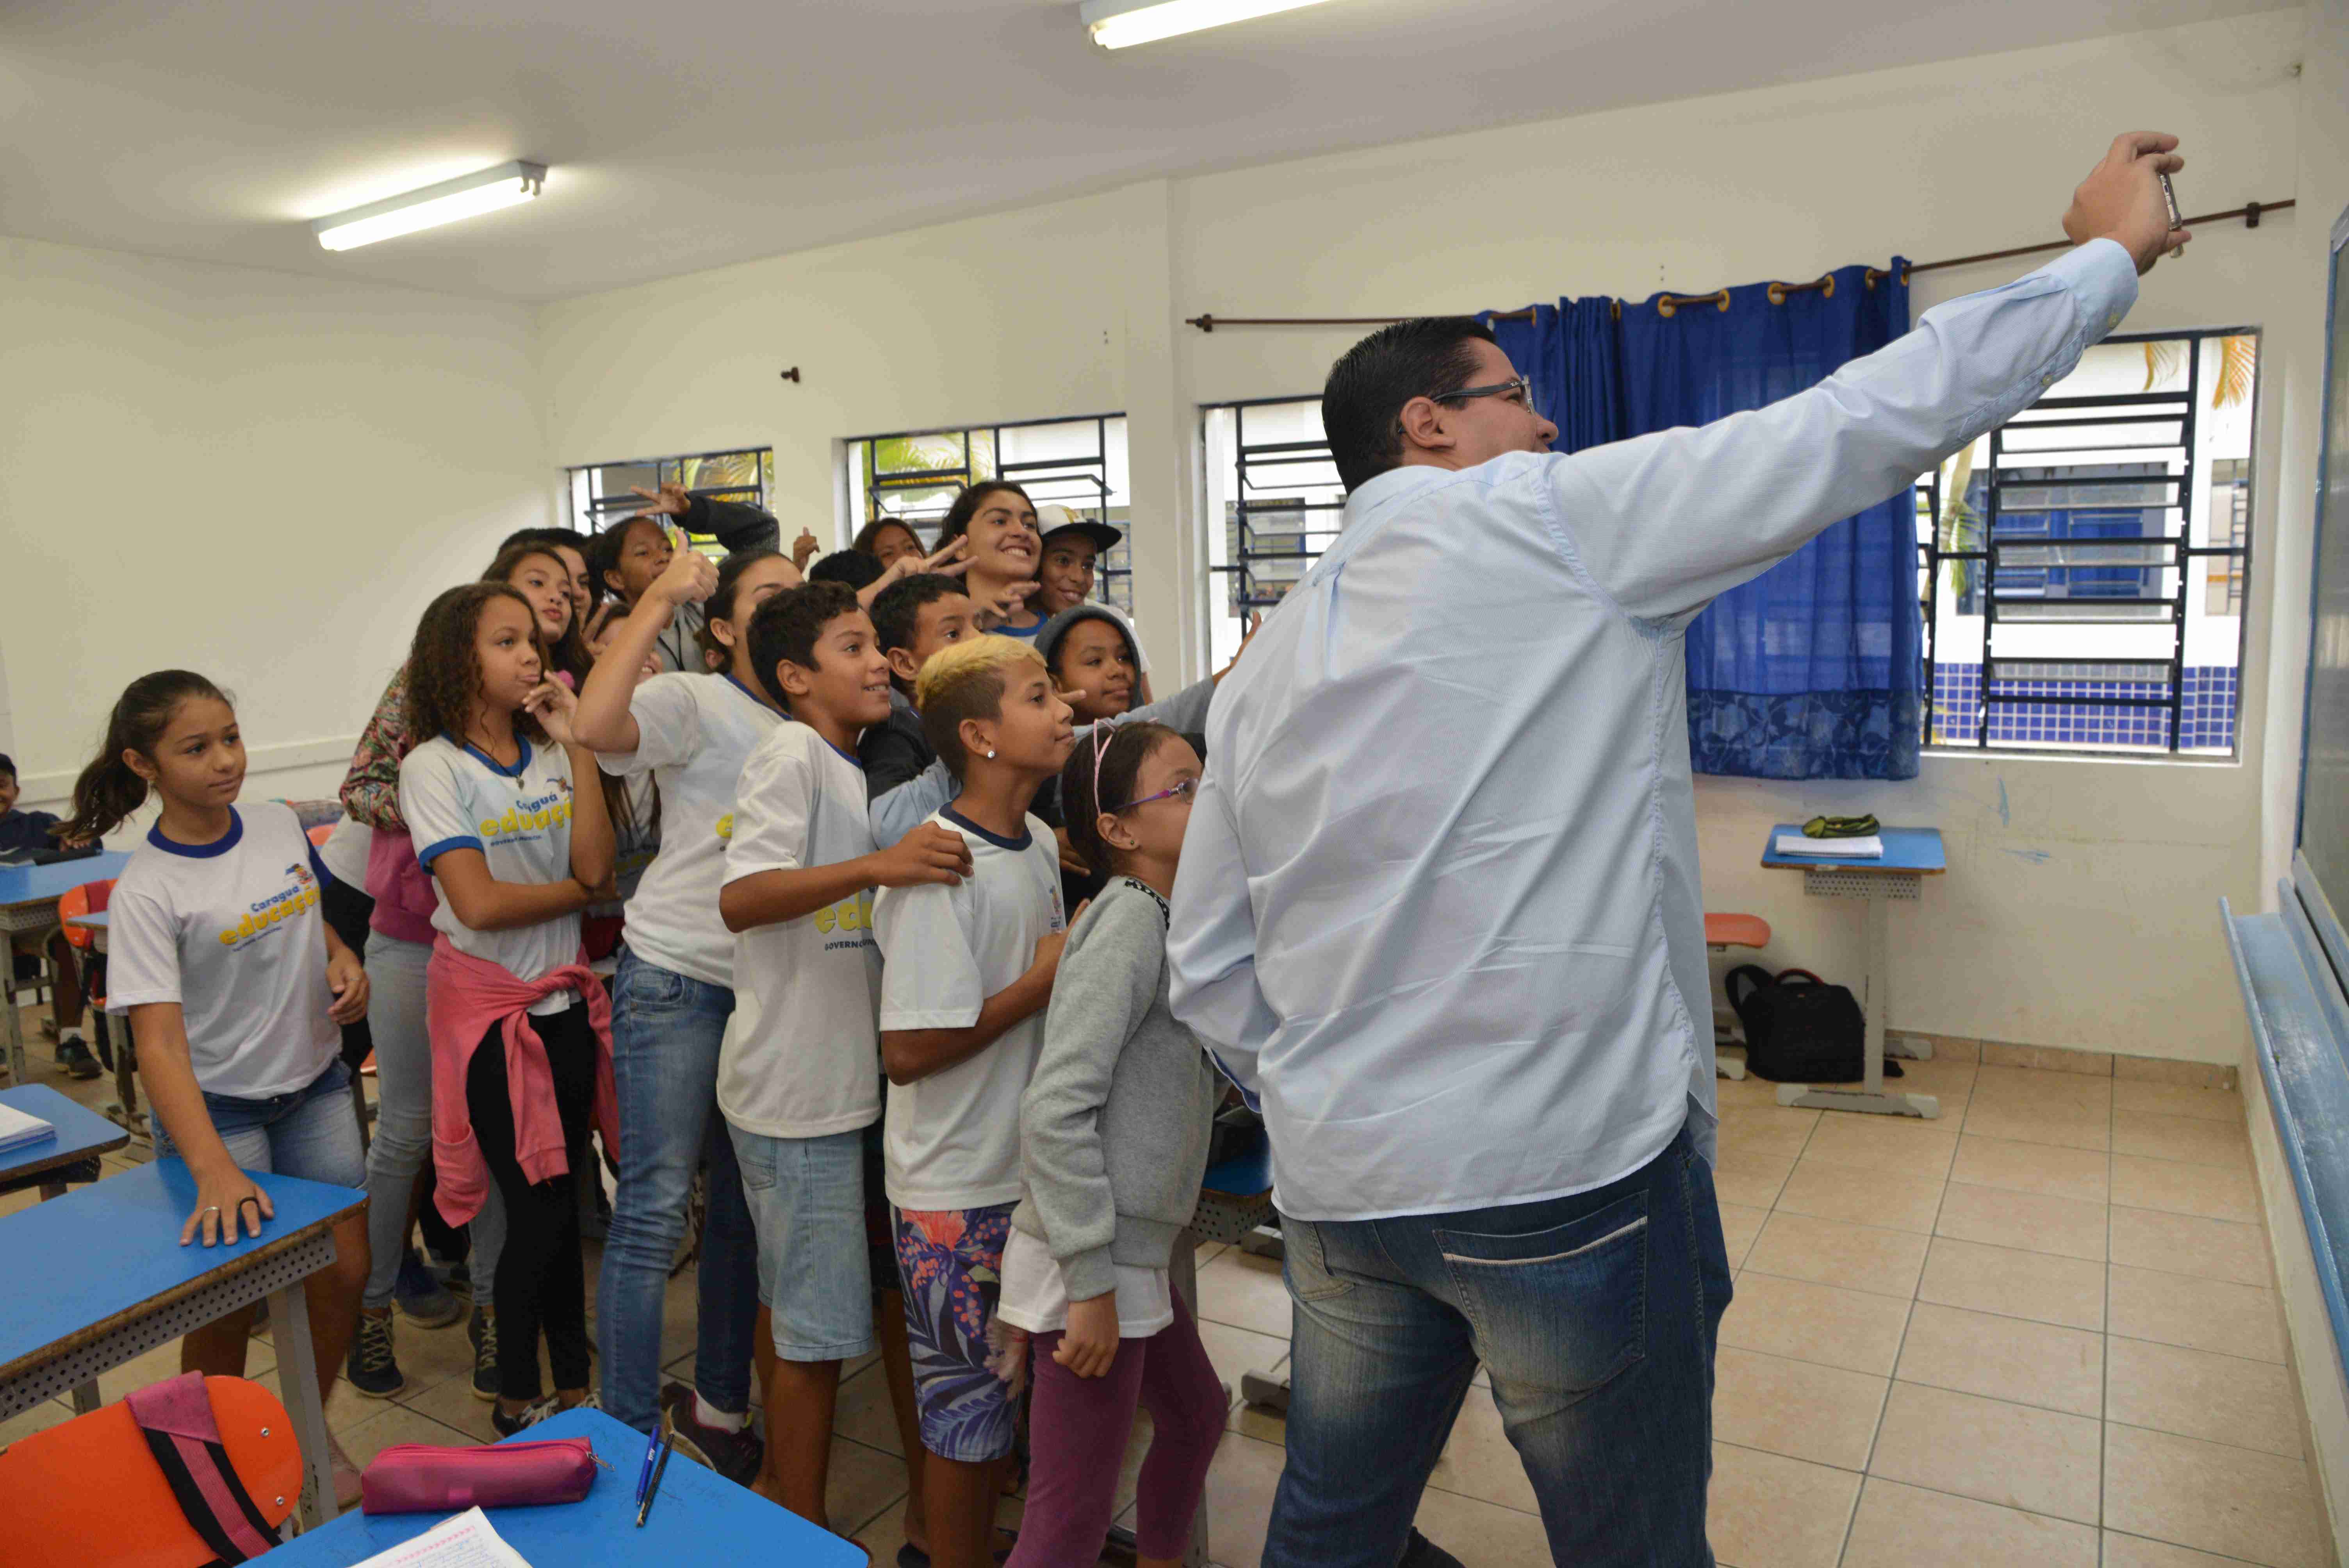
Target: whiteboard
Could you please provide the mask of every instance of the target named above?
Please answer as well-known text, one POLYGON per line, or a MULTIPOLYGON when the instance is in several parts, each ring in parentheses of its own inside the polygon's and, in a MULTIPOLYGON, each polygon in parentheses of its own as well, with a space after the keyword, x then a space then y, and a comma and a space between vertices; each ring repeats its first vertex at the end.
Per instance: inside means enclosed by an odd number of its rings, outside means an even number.
POLYGON ((2295 879, 2335 965, 2349 984, 2349 944, 2344 944, 2342 916, 2349 914, 2349 212, 2344 213, 2332 233, 2326 382, 2320 472, 2313 624, 2305 715, 2298 849, 2304 874, 2295 879))

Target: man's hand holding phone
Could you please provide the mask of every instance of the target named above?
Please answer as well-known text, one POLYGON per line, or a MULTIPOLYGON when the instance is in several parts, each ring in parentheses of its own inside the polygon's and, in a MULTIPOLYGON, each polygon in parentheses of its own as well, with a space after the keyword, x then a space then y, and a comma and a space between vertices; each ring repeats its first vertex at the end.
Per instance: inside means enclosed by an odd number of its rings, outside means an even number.
POLYGON ((2130 132, 2116 139, 2102 160, 2077 187, 2063 222, 2067 237, 2076 244, 2098 238, 2111 238, 2128 251, 2140 275, 2147 272, 2164 253, 2176 254, 2192 236, 2189 230, 2172 226, 2172 203, 2165 196, 2164 179, 2182 168, 2185 160, 2176 153, 2178 139, 2167 133, 2130 132))

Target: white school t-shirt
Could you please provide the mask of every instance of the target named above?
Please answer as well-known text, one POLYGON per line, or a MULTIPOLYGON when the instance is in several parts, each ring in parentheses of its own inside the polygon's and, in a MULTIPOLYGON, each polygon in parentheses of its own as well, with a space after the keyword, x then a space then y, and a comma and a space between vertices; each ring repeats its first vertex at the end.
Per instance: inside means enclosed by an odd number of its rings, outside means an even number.
MULTIPOLYGON (((417 746, 399 765, 398 803, 421 864, 429 873, 440 855, 453 849, 481 851, 492 879, 510 883, 549 884, 569 877, 574 784, 568 754, 557 744, 537 744, 517 734, 521 759, 510 769, 472 746, 438 736, 417 746)), ((580 959, 581 917, 575 913, 508 930, 478 933, 460 922, 437 876, 432 925, 460 952, 497 964, 525 983, 580 959)), ((558 1013, 581 999, 566 988, 531 1006, 533 1015, 558 1013)))
POLYGON ((295 1092, 316 1080, 339 1052, 340 1031, 331 1018, 321 892, 329 877, 292 810, 280 803, 232 809, 232 829, 213 844, 184 846, 164 837, 159 823, 133 852, 113 890, 109 905, 108 1012, 122 1016, 140 1004, 181 1004, 194 1075, 202 1090, 224 1097, 255 1099, 295 1092))
MULTIPOLYGON (((1050 827, 1030 814, 1021 841, 1006 840, 969 823, 947 806, 926 820, 961 833, 972 852, 973 872, 960 883, 881 890, 875 900, 874 926, 885 959, 879 1026, 883 1031, 968 1027, 978 1021, 986 999, 1009 987, 1032 966, 1039 940, 1065 927, 1056 840, 1050 827)), ((907 1211, 947 1211, 1014 1202, 1020 1197, 1019 1106, 1043 1041, 1045 1015, 1041 1008, 969 1058, 915 1083, 889 1086, 885 1141, 885 1190, 892 1202, 907 1211)))
POLYGON ((718 909, 739 779, 749 755, 785 719, 730 675, 674 673, 656 676, 636 686, 629 707, 640 736, 633 752, 596 754, 601 769, 621 778, 652 774, 660 795, 660 848, 625 908, 624 941, 639 959, 712 985, 732 986, 735 936, 725 928, 718 909))
MULTIPOLYGON (((867 888, 796 920, 735 934, 736 1006, 720 1051, 717 1101, 729 1122, 750 1132, 778 1139, 813 1139, 867 1127, 882 1116, 876 1018, 882 960, 871 929, 874 893, 867 888)), ((752 753, 742 771, 723 873, 727 883, 765 872, 836 864, 874 851, 864 769, 806 725, 786 721, 752 753)))
MULTIPOLYGON (((1066 1330, 1070 1303, 1062 1270, 1044 1241, 1013 1226, 1001 1258, 1000 1292, 997 1315, 1009 1326, 1037 1334, 1066 1330)), ((1170 1270, 1113 1264, 1114 1294, 1121 1338, 1147 1338, 1172 1326, 1174 1320, 1170 1270)))

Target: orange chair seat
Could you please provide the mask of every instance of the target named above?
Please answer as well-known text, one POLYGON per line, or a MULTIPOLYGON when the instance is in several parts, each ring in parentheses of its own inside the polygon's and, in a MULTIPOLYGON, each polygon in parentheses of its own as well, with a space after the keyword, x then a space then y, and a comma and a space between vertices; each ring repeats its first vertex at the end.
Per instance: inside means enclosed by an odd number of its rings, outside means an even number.
POLYGON ((1709 947, 1735 947, 1760 948, 1766 946, 1771 938, 1771 928, 1766 921, 1754 914, 1708 912, 1704 916, 1705 939, 1709 947))
MULTIPOLYGON (((0 1498, 6 1498, 7 1541, 0 1558, 14 1568, 202 1568, 214 1555, 188 1522, 127 1405, 118 1402, 0 1448, 0 1498)), ((227 1458, 264 1519, 277 1526, 294 1511, 302 1480, 300 1454, 283 1405, 265 1387, 243 1379, 211 1377, 205 1381, 227 1458)))

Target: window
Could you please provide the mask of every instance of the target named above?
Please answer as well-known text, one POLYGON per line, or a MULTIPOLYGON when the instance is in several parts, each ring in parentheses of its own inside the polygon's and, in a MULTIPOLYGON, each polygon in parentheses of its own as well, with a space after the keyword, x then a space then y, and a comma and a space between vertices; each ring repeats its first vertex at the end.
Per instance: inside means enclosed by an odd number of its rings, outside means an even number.
POLYGON ((2248 555, 2256 334, 2240 329, 2111 338, 2087 351, 2073 373, 2036 403, 1919 482, 1920 593, 1926 631, 1927 744, 1940 748, 2231 754, 2235 742, 2243 579, 2248 555))
MULTIPOLYGON (((1925 741, 1930 747, 2228 756, 2234 751, 2251 498, 2257 332, 2237 328, 2113 338, 2089 349, 2073 373, 2029 408, 1920 480, 1916 491, 1920 595, 1925 630, 1925 741)), ((1275 604, 1335 536, 1344 503, 1313 397, 1205 407, 1211 651, 1218 668, 1237 647, 1248 613, 1275 604)))
MULTIPOLYGON (((846 443, 847 495, 854 530, 885 519, 905 522, 930 550, 935 548, 940 523, 963 485, 996 478, 1020 484, 1036 505, 1061 504, 1080 521, 1104 521, 1123 531, 1130 527, 1126 419, 1121 413, 854 438, 846 443)), ((1130 544, 1123 542, 1096 562, 1094 597, 1133 614, 1130 544)))
POLYGON ((1209 667, 1222 668, 1237 652, 1249 615, 1277 604, 1339 532, 1344 498, 1323 430, 1318 397, 1214 405, 1203 409, 1207 470, 1209 667))
MULTIPOLYGON (((583 465, 567 469, 573 528, 595 534, 643 510, 644 500, 634 490, 657 490, 662 483, 680 484, 693 494, 755 505, 769 510, 773 476, 773 456, 769 448, 583 465)), ((714 542, 705 535, 695 535, 694 542, 714 549, 714 542)))

